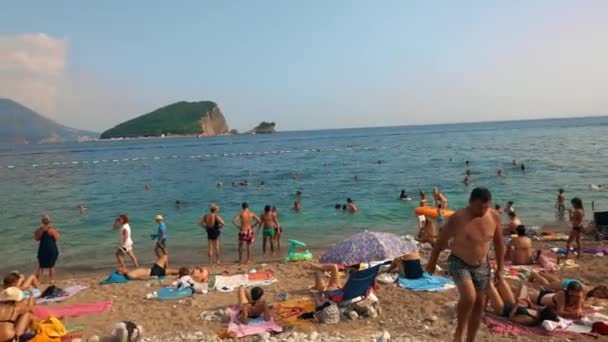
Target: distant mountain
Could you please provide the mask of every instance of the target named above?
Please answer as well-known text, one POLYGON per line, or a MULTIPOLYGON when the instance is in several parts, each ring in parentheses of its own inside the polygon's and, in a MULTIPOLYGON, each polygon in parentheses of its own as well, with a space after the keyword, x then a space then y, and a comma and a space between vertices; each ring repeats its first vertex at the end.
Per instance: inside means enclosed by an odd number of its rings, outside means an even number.
POLYGON ((55 122, 28 108, 10 99, 0 98, 0 142, 19 143, 50 143, 70 141, 75 141, 96 138, 99 134, 91 132, 83 131, 67 127, 55 122))
POLYGON ((220 109, 217 104, 211 101, 191 102, 182 101, 158 109, 152 112, 140 116, 120 124, 101 134, 101 139, 118 138, 143 137, 154 137, 174 135, 202 135, 211 136, 229 133, 229 129, 225 119, 220 109))

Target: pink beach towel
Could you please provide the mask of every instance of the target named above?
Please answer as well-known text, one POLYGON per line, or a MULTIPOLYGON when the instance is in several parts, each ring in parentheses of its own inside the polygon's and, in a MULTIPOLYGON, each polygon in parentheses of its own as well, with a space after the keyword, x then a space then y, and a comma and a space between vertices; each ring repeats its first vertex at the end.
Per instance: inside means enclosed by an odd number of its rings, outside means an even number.
POLYGON ((264 321, 262 317, 258 319, 251 319, 247 325, 244 325, 238 322, 237 317, 239 310, 238 306, 234 306, 229 308, 230 314, 230 322, 227 329, 230 334, 234 334, 238 338, 248 336, 257 335, 261 334, 265 332, 282 332, 283 328, 275 323, 274 318, 269 321, 264 321))
POLYGON ((540 326, 536 327, 530 327, 521 325, 510 321, 505 318, 496 316, 496 315, 486 313, 483 319, 489 330, 496 334, 515 336, 534 336, 555 337, 569 339, 577 339, 586 337, 590 337, 589 335, 581 334, 560 330, 555 330, 551 332, 547 331, 540 326))
POLYGON ((39 318, 45 318, 50 316, 54 316, 60 319, 68 317, 76 317, 84 315, 103 313, 109 311, 112 307, 112 301, 100 301, 100 302, 81 304, 74 304, 60 307, 40 306, 34 307, 33 311, 35 316, 39 318))

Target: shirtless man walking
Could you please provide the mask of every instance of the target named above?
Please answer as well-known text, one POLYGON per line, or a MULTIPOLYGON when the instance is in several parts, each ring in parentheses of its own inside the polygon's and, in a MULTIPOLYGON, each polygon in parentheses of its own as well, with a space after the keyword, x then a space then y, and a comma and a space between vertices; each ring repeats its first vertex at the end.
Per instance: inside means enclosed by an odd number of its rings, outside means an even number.
POLYGON ((242 205, 242 211, 233 218, 232 222, 235 227, 239 230, 238 239, 239 237, 239 263, 242 263, 243 259, 244 245, 246 242, 247 246, 247 258, 245 264, 248 264, 251 258, 251 247, 254 241, 254 235, 253 228, 259 225, 261 222, 260 218, 250 211, 248 205, 245 201, 242 205), (256 221, 253 224, 252 221, 256 221))
POLYGON ((499 215, 493 210, 489 210, 492 200, 491 192, 485 188, 475 188, 471 193, 468 206, 455 212, 445 224, 434 247, 427 266, 427 271, 431 273, 435 272, 437 260, 441 251, 447 248, 449 240, 453 239, 454 243, 451 253, 448 259, 448 272, 453 277, 460 296, 457 308, 457 325, 453 340, 457 342, 474 341, 481 321, 482 312, 486 305, 491 273, 488 257, 490 246, 493 242, 495 249, 497 268, 494 281, 498 284, 502 282, 502 278, 504 266, 504 245, 499 215))

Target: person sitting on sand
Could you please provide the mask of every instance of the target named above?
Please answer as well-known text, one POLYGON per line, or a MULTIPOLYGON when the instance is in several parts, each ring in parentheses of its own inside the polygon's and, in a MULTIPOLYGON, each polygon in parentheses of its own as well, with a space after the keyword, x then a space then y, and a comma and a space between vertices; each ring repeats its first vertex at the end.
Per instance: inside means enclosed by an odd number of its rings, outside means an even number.
POLYGON ((250 293, 247 293, 245 286, 238 287, 237 293, 238 303, 240 310, 237 316, 240 323, 247 325, 250 319, 256 319, 262 316, 265 321, 269 321, 271 318, 271 314, 266 302, 263 298, 264 292, 261 287, 253 287, 250 293))
POLYGON ((444 209, 448 208, 448 202, 447 198, 444 194, 440 192, 438 187, 433 188, 433 196, 435 207, 438 207, 441 203, 441 205, 444 209))
POLYGON ((12 271, 3 280, 3 289, 11 287, 16 287, 22 290, 24 290, 31 287, 36 288, 40 288, 40 283, 35 275, 31 275, 27 278, 23 275, 16 271, 12 271))
POLYGON ((423 191, 419 191, 420 199, 419 205, 420 207, 424 207, 428 205, 428 198, 427 200, 426 195, 423 191))
POLYGON ((433 247, 436 241, 437 237, 437 235, 436 228, 433 222, 429 218, 425 216, 424 223, 424 225, 420 229, 417 238, 418 241, 422 243, 430 243, 433 247))
POLYGON ((494 313, 522 325, 529 326, 536 326, 542 324, 543 321, 548 320, 559 322, 556 311, 548 307, 539 310, 531 308, 532 304, 528 298, 526 286, 522 284, 517 300, 514 296, 509 286, 506 281, 502 280, 496 286, 490 281, 488 294, 490 305, 494 313))
POLYGON ((401 190, 401 192, 399 198, 402 201, 410 201, 413 199, 407 195, 405 191, 406 190, 401 190))
POLYGON ((353 214, 359 211, 355 203, 351 198, 347 198, 347 202, 348 210, 349 213, 353 214))
POLYGON ((573 209, 568 209, 569 215, 569 219, 572 225, 572 229, 569 235, 566 246, 566 251, 565 258, 567 259, 569 255, 572 242, 575 242, 577 247, 577 257, 580 257, 582 252, 581 236, 583 229, 583 221, 585 214, 582 202, 580 198, 576 197, 571 200, 571 202, 573 209))
MULTIPOLYGON (((30 296, 27 302, 23 300, 24 296, 22 290, 16 287, 9 287, 0 292, 0 341, 19 341, 21 336, 25 334, 31 323, 32 319, 32 312, 35 302, 34 296, 30 296)), ((32 291, 31 286, 27 290, 32 291)))
POLYGON ((178 277, 177 281, 172 284, 178 288, 182 288, 191 287, 195 293, 202 293, 208 289, 207 283, 209 279, 209 270, 203 267, 187 268, 189 267, 181 267, 178 272, 178 277))
POLYGON ((334 264, 316 264, 309 262, 304 262, 301 266, 305 269, 315 271, 315 285, 313 289, 319 292, 323 292, 342 289, 343 285, 342 280, 339 274, 339 269, 338 265, 334 264), (329 283, 325 279, 325 272, 329 272, 330 276, 329 283))
POLYGON ((547 272, 532 272, 528 278, 528 282, 535 282, 539 284, 544 288, 556 291, 567 289, 570 283, 575 282, 582 284, 583 297, 586 301, 591 298, 602 299, 608 299, 608 286, 602 285, 591 287, 586 285, 581 281, 577 279, 567 278, 561 279, 547 272))
POLYGON ((506 250, 505 259, 511 260, 513 265, 529 265, 533 263, 534 259, 534 250, 532 240, 526 236, 526 230, 525 226, 521 225, 516 228, 517 237, 512 239, 510 243, 507 246, 506 250))
POLYGON ((129 272, 125 269, 120 270, 120 272, 127 276, 128 279, 133 280, 144 280, 161 277, 164 277, 168 275, 178 275, 180 270, 167 268, 168 262, 168 255, 160 255, 157 259, 154 265, 150 268, 138 268, 129 272))
POLYGON ((522 224, 520 220, 514 211, 510 211, 508 214, 510 220, 507 224, 503 232, 504 235, 509 235, 516 234, 517 230, 517 227, 521 226, 522 224))

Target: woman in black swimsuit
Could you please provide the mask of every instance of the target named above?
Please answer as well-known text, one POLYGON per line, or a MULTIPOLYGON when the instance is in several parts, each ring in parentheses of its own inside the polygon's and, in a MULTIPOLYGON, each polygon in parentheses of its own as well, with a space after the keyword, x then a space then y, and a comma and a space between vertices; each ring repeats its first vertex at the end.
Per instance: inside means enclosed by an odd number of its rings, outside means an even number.
POLYGON ((494 313, 503 317, 507 318, 512 321, 527 326, 534 326, 539 325, 546 320, 559 321, 556 312, 551 308, 546 308, 539 310, 530 308, 531 303, 528 298, 526 285, 522 285, 517 300, 514 296, 508 284, 503 280, 496 289, 493 283, 490 283, 489 296, 489 300, 494 313))
POLYGON ((199 221, 199 225, 206 230, 207 235, 208 239, 208 252, 209 264, 213 263, 212 262, 214 252, 216 257, 216 262, 218 265, 221 263, 220 244, 220 240, 221 230, 225 224, 224 220, 218 215, 219 207, 215 204, 211 204, 210 209, 210 213, 206 215, 199 221))
POLYGON ((38 256, 39 266, 35 276, 41 281, 44 269, 49 269, 49 282, 53 284, 55 273, 55 264, 58 258, 59 254, 58 248, 56 242, 60 237, 57 229, 51 226, 50 216, 46 215, 42 217, 42 226, 36 230, 34 237, 36 241, 39 241, 38 256))
POLYGON ((19 337, 25 333, 31 322, 31 311, 34 305, 34 297, 31 295, 27 302, 23 301, 23 293, 18 287, 10 287, 0 292, 0 341, 10 341, 19 340, 19 337))

